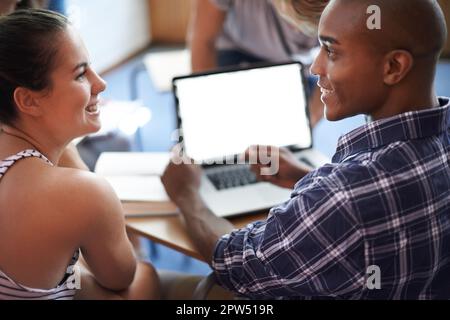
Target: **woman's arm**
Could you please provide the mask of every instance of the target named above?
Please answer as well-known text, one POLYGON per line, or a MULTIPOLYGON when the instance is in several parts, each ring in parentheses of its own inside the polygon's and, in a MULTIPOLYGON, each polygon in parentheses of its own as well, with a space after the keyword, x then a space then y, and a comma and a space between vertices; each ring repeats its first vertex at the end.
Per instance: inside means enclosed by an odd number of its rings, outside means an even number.
POLYGON ((61 172, 64 177, 57 188, 61 190, 58 199, 58 203, 53 205, 59 207, 61 212, 65 212, 67 219, 65 228, 72 236, 73 240, 81 250, 85 261, 97 282, 103 287, 115 291, 120 291, 128 288, 134 279, 137 263, 132 246, 126 234, 125 221, 121 203, 115 194, 111 186, 103 179, 89 172, 60 168, 66 172, 61 172))
POLYGON ((215 43, 217 37, 222 30, 223 24, 227 13, 214 6, 209 0, 195 0, 193 3, 191 19, 190 25, 189 40, 191 51, 191 59, 192 71, 197 72, 204 71, 213 69, 217 67, 215 43))
POLYGON ((52 201, 47 201, 58 214, 56 218, 50 220, 61 234, 58 238, 66 240, 60 242, 65 251, 80 247, 82 255, 77 263, 82 268, 81 288, 76 295, 76 299, 159 299, 161 290, 158 275, 151 264, 137 261, 133 249, 126 232, 125 221, 121 204, 114 192, 106 181, 89 172, 64 168, 57 168, 57 170, 48 170, 49 185, 52 190, 52 201))

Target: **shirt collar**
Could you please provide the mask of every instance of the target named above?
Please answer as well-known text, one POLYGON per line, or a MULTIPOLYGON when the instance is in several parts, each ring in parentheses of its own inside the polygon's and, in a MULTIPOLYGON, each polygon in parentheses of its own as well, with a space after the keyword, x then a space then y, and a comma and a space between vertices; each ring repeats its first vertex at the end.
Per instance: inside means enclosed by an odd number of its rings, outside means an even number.
POLYGON ((420 111, 413 111, 397 115, 393 117, 372 122, 362 126, 341 137, 338 142, 337 151, 333 158, 333 163, 338 163, 350 156, 358 153, 362 151, 372 150, 398 141, 412 140, 437 135, 447 130, 450 126, 450 99, 443 97, 439 99, 440 107, 433 108, 420 111))

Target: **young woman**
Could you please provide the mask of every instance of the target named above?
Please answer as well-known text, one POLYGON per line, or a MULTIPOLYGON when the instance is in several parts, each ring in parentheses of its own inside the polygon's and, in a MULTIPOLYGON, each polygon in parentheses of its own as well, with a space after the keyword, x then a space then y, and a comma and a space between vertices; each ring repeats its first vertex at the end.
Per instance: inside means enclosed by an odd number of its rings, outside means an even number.
POLYGON ((74 138, 95 132, 100 128, 98 103, 100 94, 105 88, 105 82, 91 69, 88 53, 80 37, 64 16, 46 10, 22 10, 0 18, 0 265, 0 299, 97 299, 144 299, 159 298, 159 281, 153 268, 149 265, 137 262, 126 234, 124 219, 120 202, 111 188, 105 181, 86 171, 61 166, 62 162, 72 158, 66 148, 74 138), (84 258, 87 268, 80 271, 77 263, 80 252, 84 258))

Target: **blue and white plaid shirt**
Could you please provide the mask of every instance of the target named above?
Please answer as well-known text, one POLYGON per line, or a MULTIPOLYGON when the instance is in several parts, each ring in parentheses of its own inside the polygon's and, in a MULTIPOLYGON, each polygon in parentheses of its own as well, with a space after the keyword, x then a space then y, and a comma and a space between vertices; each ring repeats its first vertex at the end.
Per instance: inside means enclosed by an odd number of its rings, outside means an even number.
POLYGON ((284 298, 397 299, 450 299, 450 103, 448 98, 440 98, 440 107, 416 112, 410 112, 367 124, 341 137, 332 164, 328 164, 309 174, 297 183, 289 201, 272 209, 266 221, 256 222, 221 238, 216 246, 212 264, 218 281, 223 286, 250 298, 284 298))

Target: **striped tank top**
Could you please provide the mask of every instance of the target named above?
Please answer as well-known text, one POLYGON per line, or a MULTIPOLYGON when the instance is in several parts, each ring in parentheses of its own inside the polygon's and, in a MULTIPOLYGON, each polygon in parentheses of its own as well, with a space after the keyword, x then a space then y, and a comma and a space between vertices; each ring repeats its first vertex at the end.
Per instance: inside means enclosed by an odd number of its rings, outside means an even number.
MULTIPOLYGON (((54 289, 42 289, 30 288, 20 284, 0 270, 0 300, 71 300, 73 299, 77 289, 80 288, 80 276, 81 276, 79 268, 75 266, 79 257, 79 250, 77 250, 72 257, 71 261, 61 282, 54 289)), ((50 165, 54 166, 46 157, 36 150, 25 150, 0 162, 0 181, 6 173, 8 169, 12 167, 16 162, 26 158, 34 157, 41 159, 50 165)))

